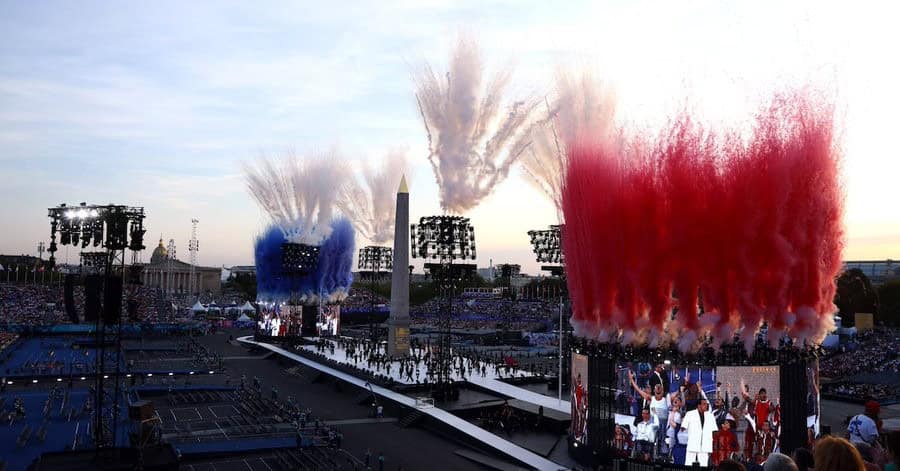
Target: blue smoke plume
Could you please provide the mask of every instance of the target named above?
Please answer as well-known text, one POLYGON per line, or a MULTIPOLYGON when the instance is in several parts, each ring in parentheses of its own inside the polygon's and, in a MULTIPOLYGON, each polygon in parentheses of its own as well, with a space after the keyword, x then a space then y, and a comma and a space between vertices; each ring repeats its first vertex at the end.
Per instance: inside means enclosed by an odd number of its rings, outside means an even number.
POLYGON ((352 282, 352 258, 355 250, 354 229, 348 219, 340 218, 331 223, 332 234, 321 243, 318 264, 313 272, 303 276, 288 276, 284 274, 282 263, 282 244, 287 242, 281 229, 277 226, 270 226, 257 240, 255 246, 255 254, 258 300, 272 302, 287 301, 291 299, 300 300, 311 304, 317 302, 318 296, 326 297, 323 301, 340 301, 345 297, 352 282))

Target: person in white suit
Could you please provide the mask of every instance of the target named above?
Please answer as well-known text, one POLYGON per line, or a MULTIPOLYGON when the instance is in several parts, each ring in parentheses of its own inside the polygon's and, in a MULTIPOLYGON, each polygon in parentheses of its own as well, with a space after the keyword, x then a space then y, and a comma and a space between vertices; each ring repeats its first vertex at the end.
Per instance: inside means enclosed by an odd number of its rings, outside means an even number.
POLYGON ((697 409, 687 412, 681 424, 682 429, 686 430, 688 434, 685 465, 690 466, 697 462, 701 466, 706 467, 708 464, 709 456, 713 450, 713 433, 718 430, 715 415, 709 411, 709 402, 705 399, 701 399, 698 405, 697 409))

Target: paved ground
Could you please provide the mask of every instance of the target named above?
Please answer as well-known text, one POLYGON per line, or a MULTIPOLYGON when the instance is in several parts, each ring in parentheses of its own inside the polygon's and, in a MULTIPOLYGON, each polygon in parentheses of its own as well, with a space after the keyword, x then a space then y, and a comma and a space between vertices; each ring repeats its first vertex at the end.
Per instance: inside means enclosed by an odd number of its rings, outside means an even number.
MULTIPOLYGON (((234 382, 239 382, 240 375, 245 374, 249 385, 255 375, 263 381, 263 390, 267 395, 272 385, 277 388, 281 397, 291 395, 304 406, 311 408, 314 415, 327 421, 353 421, 344 423, 339 422, 334 426, 345 436, 341 446, 362 460, 367 449, 371 451, 373 463, 381 451, 385 456, 385 469, 425 470, 430 469, 453 470, 470 470, 485 469, 455 454, 454 449, 466 448, 431 432, 418 428, 401 428, 394 422, 374 422, 370 420, 371 408, 353 403, 359 392, 350 390, 338 391, 332 383, 310 383, 317 374, 312 370, 276 356, 263 360, 225 360, 225 365, 234 382)), ((229 344, 229 334, 236 338, 253 332, 230 331, 197 338, 200 342, 222 355, 236 356, 259 355, 249 352, 246 348, 229 344)))

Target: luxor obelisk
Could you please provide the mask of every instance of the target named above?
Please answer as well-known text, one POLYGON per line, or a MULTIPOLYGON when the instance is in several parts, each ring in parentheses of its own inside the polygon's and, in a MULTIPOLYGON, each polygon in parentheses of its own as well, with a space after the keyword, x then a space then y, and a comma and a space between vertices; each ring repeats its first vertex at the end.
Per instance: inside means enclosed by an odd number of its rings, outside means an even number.
POLYGON ((410 324, 409 311, 409 253, 410 249, 409 234, 409 194, 404 175, 401 180, 396 199, 395 227, 391 292, 391 306, 388 329, 388 343, 387 352, 389 356, 405 356, 409 354, 409 328, 410 324))

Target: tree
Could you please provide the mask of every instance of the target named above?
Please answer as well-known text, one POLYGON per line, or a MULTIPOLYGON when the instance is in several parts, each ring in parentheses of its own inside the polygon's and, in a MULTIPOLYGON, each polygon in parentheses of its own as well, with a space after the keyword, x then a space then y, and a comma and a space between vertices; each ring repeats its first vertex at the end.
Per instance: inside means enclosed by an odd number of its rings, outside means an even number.
POLYGON ((900 326, 900 279, 894 279, 883 284, 878 288, 879 304, 878 319, 887 324, 896 326, 900 326))
POLYGON ((234 275, 226 281, 225 286, 227 288, 233 289, 239 293, 244 299, 252 301, 256 300, 257 292, 257 282, 255 274, 249 274, 241 273, 234 275))
POLYGON ((852 268, 842 273, 838 279, 834 303, 838 308, 844 326, 854 326, 855 313, 871 313, 876 316, 878 312, 878 293, 872 286, 867 276, 859 268, 852 268))

